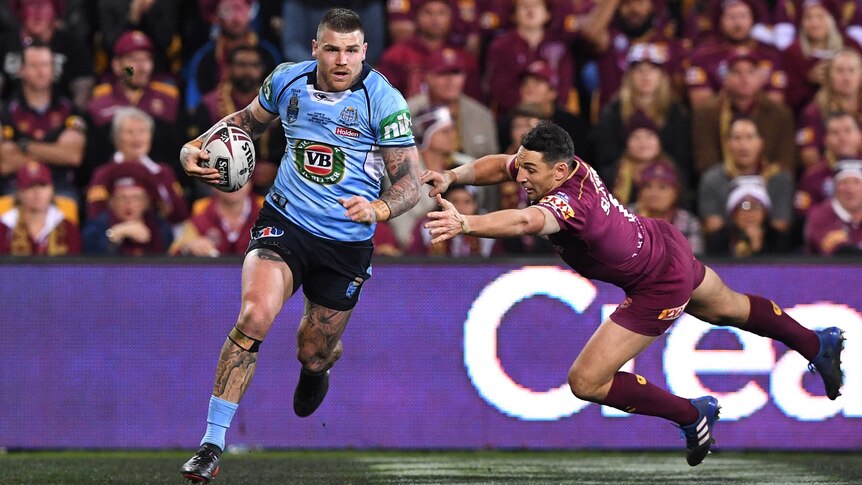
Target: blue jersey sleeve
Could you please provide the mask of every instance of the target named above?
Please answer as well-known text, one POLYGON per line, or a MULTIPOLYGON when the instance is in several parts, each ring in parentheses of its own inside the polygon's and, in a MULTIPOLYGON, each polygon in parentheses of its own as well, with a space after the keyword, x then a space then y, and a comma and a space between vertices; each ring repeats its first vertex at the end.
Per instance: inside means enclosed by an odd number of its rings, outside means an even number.
POLYGON ((274 69, 265 80, 260 89, 258 99, 263 108, 272 113, 278 115, 280 112, 278 106, 278 102, 277 97, 291 77, 289 73, 290 69, 295 63, 286 62, 281 64, 274 69))
POLYGON ((380 146, 408 146, 416 144, 413 137, 411 115, 407 104, 401 93, 387 82, 380 74, 376 72, 372 74, 375 78, 370 83, 374 87, 370 87, 372 100, 371 107, 371 115, 372 125, 376 130, 376 144, 380 146))

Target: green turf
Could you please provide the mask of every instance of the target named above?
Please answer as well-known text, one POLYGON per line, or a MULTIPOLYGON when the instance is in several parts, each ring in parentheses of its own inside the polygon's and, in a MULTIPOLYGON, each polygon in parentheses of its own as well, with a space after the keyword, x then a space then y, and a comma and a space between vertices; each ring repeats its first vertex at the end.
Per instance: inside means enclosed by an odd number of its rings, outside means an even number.
MULTIPOLYGON (((374 485, 411 484, 687 484, 749 483, 754 484, 862 484, 862 453, 797 453, 723 452, 710 455, 702 465, 692 468, 686 465, 682 453, 481 451, 475 452, 319 451, 228 453, 223 457, 222 471, 214 485, 245 484, 370 484, 374 485)), ((184 482, 177 471, 189 456, 190 452, 26 452, 0 455, 0 484, 179 484, 184 482)))

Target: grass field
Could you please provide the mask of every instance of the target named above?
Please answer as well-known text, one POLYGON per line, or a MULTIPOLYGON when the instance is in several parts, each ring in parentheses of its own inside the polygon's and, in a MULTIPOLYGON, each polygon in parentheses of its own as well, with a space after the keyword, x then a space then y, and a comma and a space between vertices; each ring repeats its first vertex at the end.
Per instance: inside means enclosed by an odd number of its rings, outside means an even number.
MULTIPOLYGON (((220 475, 213 483, 217 485, 242 484, 258 485, 273 484, 530 484, 724 484, 732 483, 783 484, 862 484, 862 453, 791 453, 723 452, 711 454, 702 465, 692 468, 686 465, 682 453, 481 451, 472 452, 325 451, 275 451, 224 455, 220 475)), ((28 452, 0 455, 0 484, 182 484, 178 469, 191 453, 171 451, 167 452, 28 452)))

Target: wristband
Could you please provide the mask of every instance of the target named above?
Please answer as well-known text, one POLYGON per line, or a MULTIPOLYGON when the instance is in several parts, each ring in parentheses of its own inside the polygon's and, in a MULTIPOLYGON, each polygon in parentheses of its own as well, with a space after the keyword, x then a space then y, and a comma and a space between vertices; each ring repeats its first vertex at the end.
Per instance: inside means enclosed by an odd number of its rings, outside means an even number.
POLYGON ((389 219, 391 215, 391 211, 388 205, 385 201, 380 199, 376 199, 370 203, 371 206, 375 213, 376 219, 378 221, 385 221, 389 219))

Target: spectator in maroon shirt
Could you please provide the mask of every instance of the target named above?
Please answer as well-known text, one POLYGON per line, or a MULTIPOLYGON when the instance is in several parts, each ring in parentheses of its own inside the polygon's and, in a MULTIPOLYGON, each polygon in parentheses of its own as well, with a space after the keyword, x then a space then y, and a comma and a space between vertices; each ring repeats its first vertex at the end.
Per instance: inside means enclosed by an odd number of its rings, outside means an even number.
POLYGON ((826 9, 834 20, 839 31, 846 34, 857 42, 862 43, 862 11, 858 0, 780 0, 775 3, 773 34, 777 48, 784 49, 794 40, 803 22, 804 11, 809 7, 816 5, 826 9))
POLYGON ((754 52, 759 61, 759 65, 768 72, 766 90, 775 101, 783 101, 783 93, 786 86, 786 75, 780 65, 780 55, 775 48, 755 39, 752 34, 755 18, 749 3, 741 0, 722 0, 720 4, 719 30, 720 36, 698 43, 691 53, 690 65, 686 73, 689 99, 692 107, 696 107, 713 98, 720 89, 725 72, 729 69, 727 59, 740 50, 754 52))
POLYGON ((613 194, 622 205, 626 206, 636 201, 638 189, 641 183, 640 176, 642 171, 648 166, 660 160, 675 165, 667 154, 663 152, 657 126, 650 118, 639 111, 630 118, 626 127, 626 135, 625 149, 611 172, 605 171, 609 175, 614 174, 613 183, 611 189, 613 194))
POLYGON ((475 57, 468 51, 451 43, 449 39, 453 23, 453 15, 452 8, 448 0, 424 0, 416 11, 416 33, 411 38, 393 45, 384 51, 377 68, 407 99, 421 93, 426 70, 427 59, 434 53, 447 48, 457 53, 466 69, 467 75, 465 93, 474 98, 481 99, 478 64, 475 57))
POLYGON ((824 82, 811 102, 803 109, 797 125, 796 142, 802 167, 809 167, 819 160, 823 148, 824 120, 829 113, 840 111, 852 114, 862 121, 862 56, 856 50, 845 48, 836 53, 829 61, 826 69, 824 82))
POLYGON ((505 119, 507 113, 520 102, 519 89, 522 74, 530 64, 538 60, 545 61, 558 80, 558 104, 565 108, 569 107, 570 96, 576 99, 574 79, 574 64, 566 44, 552 36, 547 24, 551 19, 550 11, 545 0, 516 0, 513 18, 515 25, 511 30, 495 39, 491 44, 487 53, 485 76, 491 108, 495 111, 499 120, 505 119))
POLYGON ((501 125, 500 130, 500 140, 505 142, 504 154, 516 154, 522 137, 535 127, 542 119, 541 111, 540 107, 522 103, 515 107, 510 113, 505 124, 501 125))
POLYGON ((804 170, 799 179, 794 199, 794 207, 798 216, 804 217, 812 207, 834 195, 834 189, 833 178, 836 162, 843 159, 862 159, 862 130, 856 117, 847 113, 837 112, 827 116, 825 123, 826 130, 825 139, 825 152, 818 162, 804 170))
POLYGON ((812 100, 818 89, 824 82, 828 60, 844 47, 860 50, 859 44, 842 33, 829 9, 819 0, 810 0, 803 3, 799 34, 783 54, 784 71, 797 74, 788 78, 786 97, 787 103, 797 113, 812 100))
POLYGON ((47 166, 38 162, 29 162, 16 172, 17 186, 15 195, 16 205, 0 215, 0 254, 19 256, 44 255, 51 256, 72 255, 81 253, 81 238, 78 226, 53 202, 54 195, 52 176, 47 166))
POLYGON ((708 41, 721 38, 722 22, 722 17, 726 9, 736 3, 744 3, 751 12, 753 24, 750 28, 752 37, 766 44, 773 44, 775 40, 771 26, 773 17, 768 6, 764 0, 707 0, 698 2, 689 12, 682 29, 683 38, 685 43, 691 46, 696 46, 708 41))
POLYGON ((169 255, 188 255, 202 257, 213 257, 244 254, 251 239, 251 231, 264 200, 253 193, 251 184, 247 184, 235 192, 223 192, 215 189, 209 197, 199 200, 196 204, 197 213, 184 223, 181 232, 168 251, 169 255))
POLYGON ((853 255, 862 254, 862 160, 848 160, 837 163, 834 179, 835 187, 835 197, 822 202, 810 211, 805 227, 806 247, 809 254, 830 255, 844 254, 853 255))

